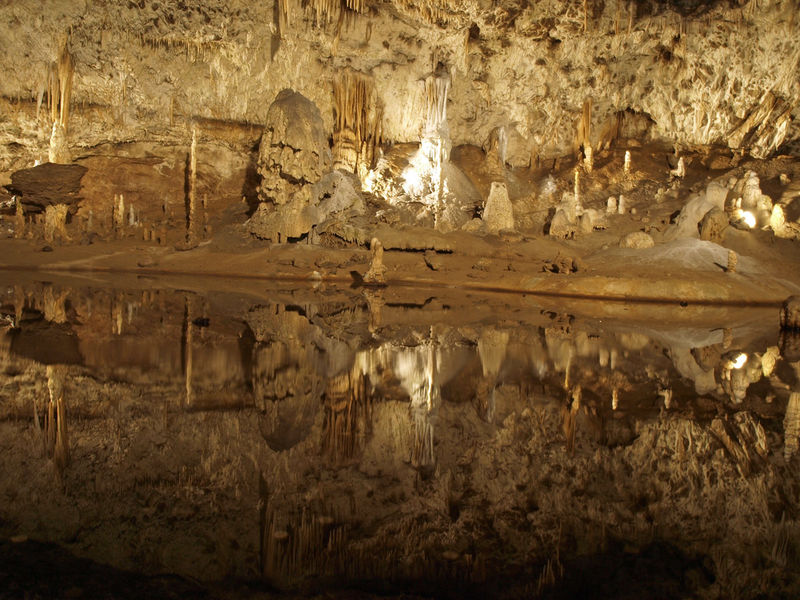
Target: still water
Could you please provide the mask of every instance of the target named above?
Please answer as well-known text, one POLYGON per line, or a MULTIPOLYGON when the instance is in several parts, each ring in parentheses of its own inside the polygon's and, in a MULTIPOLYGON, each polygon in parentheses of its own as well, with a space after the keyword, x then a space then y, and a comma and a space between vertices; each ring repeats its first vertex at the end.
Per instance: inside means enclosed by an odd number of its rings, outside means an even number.
POLYGON ((44 280, 42 274, 3 279, 0 396, 0 536, 55 543, 71 554, 147 576, 166 572, 202 581, 263 581, 288 591, 357 587, 375 592, 416 591, 423 594, 570 595, 589 588, 613 598, 622 586, 645 594, 645 578, 680 594, 791 590, 798 498, 797 461, 800 393, 797 339, 779 333, 777 310, 582 303, 444 290, 275 287, 254 284, 143 279, 44 280))

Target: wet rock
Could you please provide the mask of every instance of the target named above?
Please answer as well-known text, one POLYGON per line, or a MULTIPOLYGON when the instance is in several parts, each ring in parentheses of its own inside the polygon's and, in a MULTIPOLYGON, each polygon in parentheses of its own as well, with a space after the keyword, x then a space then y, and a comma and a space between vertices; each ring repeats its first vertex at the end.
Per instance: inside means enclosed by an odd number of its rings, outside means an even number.
POLYGON ((621 248, 644 249, 653 247, 655 243, 652 237, 648 234, 641 231, 629 233, 621 239, 619 244, 621 248))
POLYGON ((701 220, 699 224, 699 232, 701 240, 710 241, 721 245, 725 237, 725 232, 729 224, 729 219, 726 213, 717 206, 710 209, 701 220))

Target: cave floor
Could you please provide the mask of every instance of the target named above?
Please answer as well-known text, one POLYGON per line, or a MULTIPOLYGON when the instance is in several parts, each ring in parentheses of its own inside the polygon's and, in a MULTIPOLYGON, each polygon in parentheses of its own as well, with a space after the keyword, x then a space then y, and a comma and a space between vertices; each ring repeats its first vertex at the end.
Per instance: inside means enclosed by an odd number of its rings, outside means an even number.
MULTIPOLYGON (((432 234, 423 230, 390 230, 373 232, 385 245, 386 284, 452 288, 580 298, 671 303, 679 302, 777 305, 788 296, 800 292, 800 245, 791 241, 771 239, 765 232, 730 232, 727 246, 737 248, 740 257, 736 272, 727 272, 727 248, 695 239, 678 240, 639 250, 612 247, 588 248, 586 244, 520 237, 506 242, 495 236, 480 237, 464 233, 432 234), (393 249, 386 242, 411 236, 437 241, 426 251, 393 249)), ((239 247, 212 239, 188 251, 130 240, 98 241, 88 245, 45 245, 42 241, 0 240, 1 265, 3 269, 85 273, 97 272, 173 276, 211 276, 248 279, 308 281, 316 285, 358 283, 370 266, 370 251, 358 248, 331 248, 301 244, 251 244, 239 247)), ((596 238, 612 234, 596 233, 596 238)))

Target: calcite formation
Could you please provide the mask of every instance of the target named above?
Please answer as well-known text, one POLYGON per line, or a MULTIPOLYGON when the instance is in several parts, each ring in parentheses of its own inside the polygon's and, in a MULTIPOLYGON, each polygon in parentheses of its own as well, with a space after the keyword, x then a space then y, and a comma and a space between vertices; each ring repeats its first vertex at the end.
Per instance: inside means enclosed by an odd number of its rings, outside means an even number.
POLYGON ((308 232, 316 221, 315 207, 312 201, 312 188, 332 167, 332 158, 319 109, 310 100, 299 93, 291 90, 282 90, 270 107, 260 145, 258 161, 258 171, 261 176, 261 183, 258 189, 258 197, 261 202, 256 213, 250 221, 250 230, 259 237, 279 241, 299 237, 308 232))
POLYGON ((322 118, 318 109, 313 102, 301 94, 292 90, 283 90, 278 94, 268 111, 260 144, 257 167, 262 179, 258 192, 260 202, 269 201, 276 205, 283 205, 291 202, 303 204, 308 202, 310 195, 310 186, 319 181, 331 168, 332 163, 331 154, 322 118))
POLYGON ((486 224, 488 231, 495 233, 505 229, 509 230, 514 229, 514 222, 513 207, 509 199, 506 184, 498 182, 492 182, 490 192, 483 213, 483 219, 486 224))

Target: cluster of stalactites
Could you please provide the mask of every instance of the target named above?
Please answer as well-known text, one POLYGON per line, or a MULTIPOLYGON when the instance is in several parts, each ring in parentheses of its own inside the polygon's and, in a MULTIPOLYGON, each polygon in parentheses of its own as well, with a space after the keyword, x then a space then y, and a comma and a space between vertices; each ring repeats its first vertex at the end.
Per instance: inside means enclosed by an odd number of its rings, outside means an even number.
POLYGON ((447 0, 394 0, 394 4, 403 11, 418 16, 428 23, 443 25, 447 24, 450 13, 447 9, 447 0))
MULTIPOLYGON (((340 25, 345 20, 359 14, 366 14, 369 9, 367 0, 311 0, 308 2, 303 3, 311 12, 317 25, 323 26, 333 23, 340 25)), ((291 7, 291 3, 297 0, 279 0, 279 9, 282 23, 288 24, 290 21, 291 7)))
POLYGON ((334 112, 333 150, 335 167, 354 172, 367 170, 373 166, 376 149, 381 142, 382 130, 382 107, 378 99, 372 78, 365 75, 348 69, 339 72, 333 80, 334 112))
POLYGON ((72 56, 67 47, 67 40, 64 40, 58 60, 49 64, 46 85, 49 112, 52 123, 59 123, 66 127, 68 120, 74 68, 74 62, 72 56))

